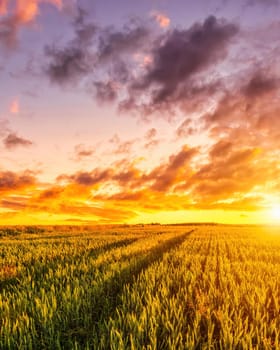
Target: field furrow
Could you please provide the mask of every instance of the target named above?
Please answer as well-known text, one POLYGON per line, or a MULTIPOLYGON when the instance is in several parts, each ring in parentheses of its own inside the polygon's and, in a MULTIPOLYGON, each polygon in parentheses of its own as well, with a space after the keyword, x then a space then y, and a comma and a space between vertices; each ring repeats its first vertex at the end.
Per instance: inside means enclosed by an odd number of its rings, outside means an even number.
POLYGON ((280 349, 280 239, 278 228, 269 228, 238 226, 168 226, 152 225, 126 227, 87 231, 83 234, 74 232, 28 234, 5 236, 0 243, 0 349, 148 349, 152 350, 243 349, 280 349))

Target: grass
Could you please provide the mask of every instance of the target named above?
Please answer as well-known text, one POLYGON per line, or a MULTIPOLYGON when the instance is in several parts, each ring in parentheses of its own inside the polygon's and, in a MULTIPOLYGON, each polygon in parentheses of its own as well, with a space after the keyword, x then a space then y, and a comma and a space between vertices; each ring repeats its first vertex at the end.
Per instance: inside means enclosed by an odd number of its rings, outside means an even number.
POLYGON ((280 349, 280 237, 278 228, 263 228, 255 226, 224 226, 214 225, 172 226, 149 225, 145 226, 79 227, 29 227, 3 228, 0 243, 0 349, 280 349))

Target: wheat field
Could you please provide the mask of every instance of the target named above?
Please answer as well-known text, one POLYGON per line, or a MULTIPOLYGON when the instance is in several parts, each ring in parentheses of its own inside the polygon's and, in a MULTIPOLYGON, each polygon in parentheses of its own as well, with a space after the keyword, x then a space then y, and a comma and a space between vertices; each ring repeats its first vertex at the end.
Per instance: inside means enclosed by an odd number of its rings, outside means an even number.
POLYGON ((188 349, 280 349, 280 229, 276 227, 209 225, 138 225, 132 226, 82 227, 1 227, 0 232, 0 349, 188 349))

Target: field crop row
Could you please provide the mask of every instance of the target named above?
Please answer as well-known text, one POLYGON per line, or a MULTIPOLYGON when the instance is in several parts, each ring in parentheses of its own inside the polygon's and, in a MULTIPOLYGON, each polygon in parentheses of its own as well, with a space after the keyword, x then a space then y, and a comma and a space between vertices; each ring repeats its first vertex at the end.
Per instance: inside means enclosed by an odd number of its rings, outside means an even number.
POLYGON ((227 228, 216 227, 199 229, 174 251, 165 254, 162 260, 147 269, 134 284, 125 288, 122 297, 122 305, 110 321, 111 341, 115 349, 256 349, 280 349, 280 283, 279 254, 280 242, 277 236, 269 237, 257 228, 241 228, 237 231, 227 228))
POLYGON ((280 349, 280 240, 277 228, 268 228, 233 226, 145 226, 143 227, 111 228, 78 234, 66 232, 40 233, 31 235, 25 234, 0 240, 0 349, 7 349, 280 349))

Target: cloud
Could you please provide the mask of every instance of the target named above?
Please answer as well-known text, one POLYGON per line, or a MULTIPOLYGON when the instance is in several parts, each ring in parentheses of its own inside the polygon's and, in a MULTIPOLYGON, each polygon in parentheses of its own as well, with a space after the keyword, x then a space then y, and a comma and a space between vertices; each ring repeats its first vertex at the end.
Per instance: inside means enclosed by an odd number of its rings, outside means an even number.
POLYGON ((53 47, 45 47, 45 53, 51 60, 51 61, 46 69, 46 72, 52 82, 63 84, 71 82, 76 82, 85 75, 90 72, 91 68, 88 63, 87 53, 83 49, 82 47, 68 47, 63 50, 53 47))
POLYGON ((146 74, 140 87, 146 88, 154 84, 159 84, 160 88, 155 97, 155 101, 165 98, 172 93, 172 90, 176 89, 180 83, 190 78, 193 74, 203 70, 210 65, 215 63, 225 57, 229 39, 233 37, 238 31, 237 25, 227 23, 221 20, 217 20, 214 16, 210 16, 201 24, 197 23, 187 30, 173 30, 166 34, 161 45, 154 46, 153 55, 153 65, 146 74))
POLYGON ((113 146, 112 154, 113 153, 117 155, 122 154, 129 154, 131 151, 134 144, 136 143, 137 139, 125 141, 122 141, 116 133, 109 141, 113 146))
POLYGON ((115 60, 119 55, 136 52, 143 44, 149 40, 149 31, 146 25, 138 19, 134 18, 129 21, 121 30, 117 30, 113 27, 109 27, 101 29, 99 33, 98 44, 98 57, 100 62, 108 61, 113 59, 115 60))
MULTIPOLYGON (((277 161, 267 157, 265 150, 249 144, 244 138, 240 143, 240 139, 232 137, 218 140, 208 151, 208 162, 201 164, 198 168, 179 190, 181 191, 184 189, 190 192, 193 200, 195 201, 197 207, 208 208, 237 208, 236 203, 238 202, 239 207, 242 211, 242 200, 249 195, 255 197, 259 195, 260 199, 263 195, 262 191, 266 186, 267 193, 267 184, 274 179, 278 177, 279 170, 275 166, 277 161)), ((249 204, 244 199, 243 206, 244 211, 248 209, 249 204)), ((261 204, 261 200, 255 203, 255 207, 261 204)))
MULTIPOLYGON (((280 129, 279 79, 276 44, 264 43, 266 55, 249 60, 249 54, 243 51, 239 57, 239 45, 235 46, 230 57, 230 50, 235 38, 244 41, 237 25, 212 16, 187 28, 179 29, 169 27, 162 31, 157 28, 152 32, 146 23, 135 20, 120 28, 108 27, 104 28, 88 20, 83 10, 79 9, 73 25, 73 37, 65 46, 51 45, 45 47, 46 61, 44 71, 53 83, 81 85, 101 103, 119 104, 123 109, 141 114, 142 118, 157 112, 170 114, 170 120, 178 112, 169 128, 176 127, 176 140, 180 147, 160 163, 154 163, 154 159, 145 159, 151 168, 143 169, 133 157, 139 144, 146 149, 145 154, 159 143, 160 131, 155 128, 148 129, 142 139, 122 140, 116 135, 110 141, 110 155, 124 159, 106 166, 89 169, 80 169, 75 173, 63 174, 51 183, 38 186, 34 174, 0 172, 0 190, 8 195, 0 199, 3 207, 19 211, 24 208, 29 211, 91 217, 107 220, 120 220, 128 218, 142 211, 152 212, 165 209, 216 208, 249 210, 262 206, 266 191, 277 192, 280 187, 279 165, 280 129), (183 141, 191 135, 195 145, 201 141, 200 147, 186 145, 180 148, 183 141), (20 192, 31 189, 25 197, 20 198, 20 192), (244 64, 251 66, 244 69, 244 64)), ((25 8, 15 7, 12 13, 5 13, 4 4, 0 24, 0 40, 6 38, 11 44, 17 40, 19 28, 35 20, 42 2, 30 1, 25 8), (16 13, 21 13, 20 26, 14 23, 16 13)), ((32 146, 32 141, 21 137, 11 130, 6 121, 0 121, 0 136, 5 147, 10 150, 20 146, 32 146)), ((95 149, 84 144, 79 144, 74 147, 75 160, 92 160, 95 149)), ((16 98, 10 106, 10 113, 19 113, 19 103, 16 98)), ((258 56, 253 50, 250 55, 258 56)))
POLYGON ((91 148, 86 147, 84 144, 79 144, 75 146, 74 150, 75 156, 75 160, 82 160, 82 159, 90 157, 94 154, 94 150, 91 148))
POLYGON ((117 201, 131 201, 133 202, 138 201, 145 198, 143 192, 122 192, 124 193, 119 193, 115 194, 110 197, 110 200, 117 201))
POLYGON ((111 174, 112 174, 111 170, 107 169, 105 170, 95 169, 91 172, 79 172, 76 174, 70 176, 68 175, 61 175, 56 179, 59 181, 68 181, 73 182, 79 185, 86 186, 93 186, 105 181, 106 181, 111 178, 111 174))
POLYGON ((120 142, 116 148, 113 150, 114 154, 129 154, 131 151, 132 147, 135 142, 133 139, 132 141, 128 141, 120 142))
MULTIPOLYGON (((196 23, 188 29, 182 30, 174 29, 169 31, 162 35, 160 39, 155 40, 151 54, 153 63, 146 67, 145 73, 135 79, 131 83, 128 87, 128 98, 120 104, 121 110, 137 108, 143 113, 150 114, 157 110, 170 112, 170 107, 174 108, 179 101, 191 101, 193 96, 209 94, 211 90, 216 93, 218 86, 216 82, 210 82, 201 85, 195 78, 199 74, 205 71, 225 58, 232 38, 238 33, 239 29, 235 24, 210 16, 202 23, 196 23), (145 101, 142 104, 135 101, 145 101)), ((204 81, 200 77, 199 81, 204 81)))
POLYGON ((23 203, 27 201, 26 200, 22 202, 22 201, 11 200, 3 199, 1 201, 1 207, 7 208, 11 209, 15 211, 20 211, 26 208, 26 203, 23 203))
POLYGON ((215 71, 216 65, 227 57, 229 47, 239 30, 238 26, 225 20, 210 16, 201 23, 197 23, 186 29, 169 29, 163 33, 158 33, 146 22, 133 18, 120 29, 113 27, 102 27, 92 23, 86 23, 85 13, 80 9, 74 24, 75 37, 64 46, 51 45, 45 46, 46 63, 44 71, 51 81, 60 85, 71 84, 80 84, 100 103, 116 104, 121 112, 138 113, 144 118, 156 112, 169 113, 170 117, 179 109, 187 113, 200 108, 206 104, 210 97, 220 92, 223 87, 222 79, 216 77, 214 72, 211 80, 211 69, 215 71))
POLYGON ((260 5, 267 6, 275 6, 279 5, 279 1, 277 0, 245 0, 246 2, 244 3, 248 6, 260 5))
POLYGON ((0 15, 3 15, 7 14, 8 0, 0 0, 0 15))
POLYGON ((9 110, 11 114, 18 114, 20 110, 19 102, 17 98, 15 98, 10 105, 10 106, 9 110))
POLYGON ((101 169, 97 168, 89 172, 78 172, 72 175, 61 175, 56 179, 60 182, 98 188, 102 185, 115 182, 118 185, 127 189, 139 190, 143 186, 148 186, 149 190, 161 191, 163 192, 169 189, 183 175, 182 173, 183 169, 185 173, 190 170, 190 163, 192 159, 197 153, 197 149, 184 146, 177 154, 171 155, 166 163, 154 168, 150 172, 146 173, 137 169, 131 162, 119 162, 106 169, 101 169))
POLYGON ((93 79, 93 83, 92 87, 94 96, 99 103, 111 103, 117 101, 119 96, 122 92, 123 88, 131 81, 134 69, 136 69, 135 64, 135 58, 138 54, 139 50, 143 50, 149 44, 151 35, 150 29, 146 23, 139 20, 140 19, 133 18, 119 30, 112 26, 111 27, 99 28, 97 39, 97 47, 95 55, 96 60, 95 65, 95 69, 99 74, 95 74, 97 77, 93 79))
POLYGON ((27 147, 33 145, 33 142, 27 139, 20 137, 15 133, 10 133, 4 138, 3 142, 4 146, 8 149, 11 150, 18 147, 19 146, 27 147))
POLYGON ((150 149, 156 147, 160 142, 160 140, 158 140, 154 139, 154 140, 149 141, 144 145, 145 149, 150 149))
POLYGON ((49 200, 52 201, 53 199, 57 199, 64 191, 63 187, 59 187, 58 186, 54 187, 51 187, 47 189, 42 191, 39 195, 39 199, 45 201, 49 200))
POLYGON ((129 219, 133 218, 136 214, 133 209, 125 208, 120 208, 113 207, 109 205, 104 207, 104 208, 79 205, 76 203, 71 204, 67 203, 64 203, 59 206, 58 211, 59 213, 75 215, 86 217, 85 216, 95 217, 99 223, 111 222, 110 223, 118 222, 122 222, 129 219))
POLYGON ((193 134, 195 131, 192 125, 193 124, 192 119, 188 118, 184 120, 177 129, 176 131, 176 135, 180 138, 182 137, 183 138, 187 137, 193 134))
POLYGON ((170 26, 171 21, 169 17, 166 14, 158 12, 154 12, 153 11, 152 16, 161 28, 166 28, 170 26))
POLYGON ((11 49, 15 47, 17 43, 18 29, 21 24, 18 20, 18 19, 15 15, 11 15, 11 16, 6 18, 0 19, 0 44, 4 46, 6 48, 11 49))
POLYGON ((0 192, 10 192, 16 190, 24 189, 25 188, 34 186, 37 182, 33 172, 27 170, 21 173, 17 173, 9 171, 4 171, 0 172, 0 192))
POLYGON ((262 148, 264 152, 268 152, 279 144, 279 129, 280 125, 279 118, 275 117, 279 114, 280 106, 278 98, 280 85, 279 77, 273 64, 268 71, 265 67, 255 67, 241 76, 238 76, 232 87, 223 93, 213 109, 202 116, 201 121, 205 128, 213 139, 226 138, 230 142, 234 140, 242 145, 262 148))
POLYGON ((81 9, 79 9, 74 23, 75 37, 64 47, 60 48, 55 45, 49 46, 50 45, 45 46, 45 54, 48 59, 47 66, 43 69, 51 81, 62 85, 75 82, 76 83, 81 79, 92 71, 94 64, 93 56, 90 51, 90 46, 95 35, 97 28, 95 24, 90 23, 86 23, 86 13, 81 9))
POLYGON ((124 55, 129 54, 139 49, 139 45, 147 41, 148 30, 140 21, 135 19, 126 24, 121 30, 117 30, 113 27, 100 27, 93 23, 86 23, 86 13, 80 8, 74 24, 75 37, 63 47, 59 47, 56 45, 49 45, 45 47, 45 54, 48 60, 46 67, 44 70, 51 81, 60 84, 68 84, 80 82, 84 79, 88 82, 90 92, 94 91, 95 95, 99 102, 111 102, 115 99, 117 92, 118 84, 127 80, 130 74, 127 66, 120 57, 124 55), (100 80, 100 73, 104 68, 109 78, 100 80), (92 86, 88 81, 93 80, 92 86), (115 83, 115 77, 119 79, 115 83), (107 65, 111 66, 108 69, 107 65))
POLYGON ((145 136, 146 140, 149 141, 150 141, 155 138, 157 134, 157 130, 154 128, 152 128, 148 130, 145 136))
POLYGON ((83 85, 89 93, 94 95, 98 102, 103 103, 111 103, 116 100, 123 85, 130 81, 134 63, 133 55, 137 52, 150 41, 150 30, 147 24, 135 18, 131 19, 120 30, 112 26, 103 27, 86 21, 86 13, 82 9, 78 9, 78 13, 73 24, 74 32, 74 38, 64 45, 60 47, 56 44, 45 46, 44 52, 46 60, 44 71, 51 81, 61 85, 83 83, 83 85))
POLYGON ((229 152, 231 145, 218 142, 212 149, 210 152, 212 159, 217 159, 213 162, 211 162, 201 167, 199 171, 193 177, 199 180, 209 180, 216 181, 220 179, 234 179, 236 172, 238 175, 246 169, 246 173, 252 159, 256 157, 256 150, 251 148, 247 149, 236 150, 231 152, 229 152), (220 158, 220 153, 221 149, 225 150, 224 157, 220 158))
POLYGON ((156 147, 160 142, 160 140, 156 139, 157 133, 158 133, 156 129, 154 128, 152 128, 148 130, 145 136, 145 140, 146 142, 144 146, 145 149, 150 149, 156 147))
POLYGON ((251 98, 257 98, 264 94, 269 94, 269 93, 274 91, 279 88, 279 79, 270 76, 269 72, 265 71, 259 71, 259 70, 255 72, 254 73, 250 80, 243 90, 246 97, 251 98))
POLYGON ((40 3, 48 3, 53 5, 61 9, 62 7, 62 0, 17 0, 16 4, 15 15, 18 19, 18 23, 22 24, 27 23, 28 23, 34 20, 39 13, 39 7, 40 3))
POLYGON ((38 5, 38 1, 36 0, 17 0, 16 11, 16 15, 20 24, 24 24, 32 21, 37 15, 39 11, 38 5))
MULTIPOLYGON (((131 73, 129 68, 129 64, 117 57, 115 57, 113 62, 109 63, 110 67, 109 71, 103 73, 105 74, 102 80, 94 80, 90 83, 88 91, 93 95, 97 102, 101 105, 114 103, 118 98, 123 86, 131 79, 131 73)), ((105 67, 102 68, 103 64, 107 65, 106 60, 103 62, 97 60, 96 66, 96 70, 101 70, 105 67)))
POLYGON ((6 48, 11 49, 16 47, 18 38, 18 33, 22 26, 25 26, 35 20, 39 13, 39 7, 42 2, 48 3, 54 5, 60 9, 63 3, 59 0, 16 0, 15 6, 11 6, 11 10, 9 12, 8 9, 10 9, 9 4, 13 2, 11 1, 0 0, 0 15, 5 16, 0 19, 0 43, 6 48))
POLYGON ((99 81, 93 83, 93 86, 95 93, 96 100, 100 103, 104 103, 113 102, 117 99, 118 95, 118 85, 113 81, 107 81, 105 82, 99 81))
POLYGON ((220 140, 215 144, 212 147, 209 153, 209 154, 212 159, 220 158, 221 157, 223 158, 227 156, 231 151, 233 147, 233 143, 227 140, 222 140, 224 139, 220 140))
POLYGON ((182 169, 186 177, 189 170, 190 172, 190 168, 189 164, 192 159, 197 153, 197 149, 184 146, 180 152, 176 155, 170 156, 168 164, 162 167, 154 169, 152 173, 148 175, 148 179, 150 177, 154 178, 154 182, 151 189, 158 191, 163 192, 167 191, 170 187, 180 181, 180 177, 182 174, 182 169))
POLYGON ((247 211, 262 208, 265 202, 262 191, 265 187, 268 194, 268 184, 273 194, 279 184, 280 172, 277 167, 278 159, 267 158, 266 153, 256 147, 239 144, 239 140, 230 140, 226 138, 220 138, 208 148, 192 148, 186 145, 170 156, 163 162, 148 171, 138 168, 132 160, 125 159, 114 163, 104 168, 96 168, 90 171, 79 171, 73 174, 62 174, 52 183, 39 186, 37 180, 32 172, 27 171, 22 173, 4 172, 0 173, 0 192, 3 193, 1 207, 19 212, 24 209, 27 214, 45 213, 60 215, 70 214, 75 217, 85 219, 106 220, 113 222, 131 219, 139 213, 147 212, 151 213, 164 210, 209 209, 240 210, 247 211), (199 159, 202 153, 205 160, 199 159))

